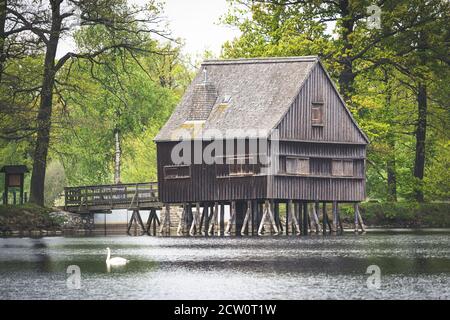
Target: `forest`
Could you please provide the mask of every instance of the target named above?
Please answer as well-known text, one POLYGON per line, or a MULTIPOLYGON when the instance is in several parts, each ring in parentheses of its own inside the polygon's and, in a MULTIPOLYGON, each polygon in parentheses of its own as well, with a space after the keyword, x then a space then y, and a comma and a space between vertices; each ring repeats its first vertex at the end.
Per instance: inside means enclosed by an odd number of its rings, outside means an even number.
MULTIPOLYGON (((183 52, 182 40, 174 38, 164 17, 164 3, 150 0, 144 5, 137 5, 125 0, 0 0, 0 164, 26 164, 30 170, 26 180, 26 188, 31 202, 51 207, 66 186, 156 181, 156 154, 153 138, 169 116, 196 72, 201 60, 183 52), (62 42, 71 40, 74 49, 58 57, 57 52, 62 42)), ((445 0, 328 0, 228 0, 228 12, 224 12, 218 23, 240 30, 240 36, 223 44, 221 54, 215 58, 227 58, 318 55, 335 81, 350 110, 370 140, 367 163, 367 194, 369 201, 448 202, 450 198, 450 104, 450 3, 445 0)), ((212 57, 211 52, 204 52, 204 58, 212 57)))

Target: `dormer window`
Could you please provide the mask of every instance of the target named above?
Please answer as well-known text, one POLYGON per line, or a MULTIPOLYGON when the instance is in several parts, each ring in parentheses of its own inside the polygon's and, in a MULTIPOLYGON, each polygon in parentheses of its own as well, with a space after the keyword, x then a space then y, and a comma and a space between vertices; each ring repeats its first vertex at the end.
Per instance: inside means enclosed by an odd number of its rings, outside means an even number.
POLYGON ((312 102, 311 113, 311 122, 312 126, 323 126, 324 122, 323 123, 324 106, 324 102, 322 101, 314 101, 312 102))

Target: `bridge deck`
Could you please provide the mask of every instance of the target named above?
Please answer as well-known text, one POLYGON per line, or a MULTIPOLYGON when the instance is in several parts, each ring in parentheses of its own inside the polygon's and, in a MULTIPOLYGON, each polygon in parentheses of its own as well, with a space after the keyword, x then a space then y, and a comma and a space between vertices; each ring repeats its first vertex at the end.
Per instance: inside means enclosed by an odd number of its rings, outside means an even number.
POLYGON ((162 207, 162 203, 159 203, 157 182, 151 182, 147 183, 123 184, 73 187, 66 187, 64 194, 65 203, 64 210, 75 213, 91 213, 108 212, 114 209, 133 209, 146 210, 162 207))

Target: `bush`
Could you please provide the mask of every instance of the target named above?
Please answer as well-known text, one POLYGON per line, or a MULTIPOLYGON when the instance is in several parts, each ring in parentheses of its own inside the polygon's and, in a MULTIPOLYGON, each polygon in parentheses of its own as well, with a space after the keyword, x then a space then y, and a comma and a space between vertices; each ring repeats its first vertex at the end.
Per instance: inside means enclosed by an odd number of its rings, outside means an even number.
POLYGON ((61 224, 60 219, 51 216, 50 213, 54 210, 47 208, 38 206, 38 205, 27 203, 28 204, 14 206, 12 205, 0 205, 0 231, 8 231, 15 230, 19 231, 30 230, 40 230, 38 229, 54 230, 59 228, 61 224))
MULTIPOLYGON (((387 202, 379 203, 367 202, 360 205, 360 210, 365 223, 370 226, 419 227, 450 227, 450 203, 431 203, 403 202, 387 202)), ((353 207, 350 205, 343 205, 341 211, 345 222, 349 223, 353 223, 353 207)))

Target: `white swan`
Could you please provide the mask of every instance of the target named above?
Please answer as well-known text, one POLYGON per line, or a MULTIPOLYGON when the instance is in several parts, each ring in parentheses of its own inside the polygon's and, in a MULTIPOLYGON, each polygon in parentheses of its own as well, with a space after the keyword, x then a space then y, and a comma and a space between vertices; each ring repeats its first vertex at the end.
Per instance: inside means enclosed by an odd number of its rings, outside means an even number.
POLYGON ((107 255, 106 264, 109 266, 122 266, 126 265, 129 261, 129 260, 119 257, 110 258, 110 248, 107 248, 107 255))

